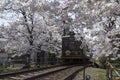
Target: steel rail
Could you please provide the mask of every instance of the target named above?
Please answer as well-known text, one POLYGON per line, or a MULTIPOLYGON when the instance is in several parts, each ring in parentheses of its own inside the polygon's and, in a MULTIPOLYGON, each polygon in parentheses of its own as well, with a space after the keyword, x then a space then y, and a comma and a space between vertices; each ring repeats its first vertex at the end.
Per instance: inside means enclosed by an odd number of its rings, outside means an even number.
POLYGON ((60 69, 48 72, 34 76, 24 79, 25 80, 34 80, 38 78, 40 78, 44 76, 52 74, 63 70, 68 69, 74 66, 69 66, 61 69, 60 69))
POLYGON ((57 66, 62 66, 64 64, 60 65, 56 65, 44 67, 40 68, 36 68, 24 70, 16 71, 17 72, 12 72, 8 73, 0 74, 0 79, 3 78, 10 76, 13 76, 14 74, 14 76, 25 73, 31 72, 35 71, 42 70, 50 68, 59 67, 57 66))

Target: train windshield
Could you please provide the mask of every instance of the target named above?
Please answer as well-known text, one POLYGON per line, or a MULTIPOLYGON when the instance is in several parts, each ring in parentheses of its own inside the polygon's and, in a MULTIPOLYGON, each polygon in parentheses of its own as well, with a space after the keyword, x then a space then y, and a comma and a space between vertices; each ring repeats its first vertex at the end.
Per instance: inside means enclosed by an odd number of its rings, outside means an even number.
POLYGON ((75 46, 74 47, 74 42, 70 42, 69 45, 70 50, 74 50, 75 46))

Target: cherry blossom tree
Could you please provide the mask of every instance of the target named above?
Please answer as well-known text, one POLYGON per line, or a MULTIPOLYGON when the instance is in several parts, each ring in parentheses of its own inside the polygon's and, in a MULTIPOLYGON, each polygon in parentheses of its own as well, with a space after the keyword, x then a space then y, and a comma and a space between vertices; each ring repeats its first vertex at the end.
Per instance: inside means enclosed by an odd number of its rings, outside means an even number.
POLYGON ((53 1, 47 0, 22 0, 24 1, 19 0, 15 0, 11 1, 12 0, 6 0, 6 2, 3 1, 2 6, 0 6, 1 11, 6 11, 14 13, 16 18, 13 19, 16 19, 14 23, 10 23, 11 27, 10 28, 6 34, 11 35, 8 37, 12 37, 10 41, 17 41, 15 45, 17 44, 20 47, 21 44, 21 50, 25 50, 25 51, 29 50, 34 49, 39 46, 42 50, 43 45, 46 49, 47 50, 51 50, 49 49, 54 48, 56 50, 61 48, 61 39, 62 35, 67 34, 68 30, 73 30, 76 34, 76 38, 80 40, 81 36, 85 39, 87 44, 88 44, 88 47, 93 49, 95 54, 100 54, 98 53, 104 54, 109 53, 111 49, 112 44, 108 42, 111 40, 108 37, 109 32, 113 31, 114 29, 118 29, 120 25, 119 22, 119 17, 120 13, 119 12, 120 8, 118 0, 84 0, 51 0, 53 1))
MULTIPOLYGON (((31 57, 34 57, 36 48, 39 46, 46 46, 46 48, 48 47, 49 41, 49 37, 50 39, 49 35, 50 31, 48 27, 49 27, 49 26, 45 17, 46 17, 47 13, 43 10, 45 9, 44 3, 48 3, 48 1, 36 0, 26 0, 22 1, 18 0, 10 1, 11 0, 6 0, 2 7, 2 10, 5 11, 12 12, 15 17, 14 19, 17 19, 13 22, 9 23, 10 24, 10 28, 6 28, 5 32, 8 40, 9 40, 8 45, 7 43, 6 49, 7 47, 16 46, 14 47, 18 50, 16 51, 21 51, 25 53, 28 53, 28 51, 31 55, 31 57), (47 45, 45 45, 42 43, 48 43, 47 45)), ((35 59, 33 58, 32 58, 33 60, 35 59)))

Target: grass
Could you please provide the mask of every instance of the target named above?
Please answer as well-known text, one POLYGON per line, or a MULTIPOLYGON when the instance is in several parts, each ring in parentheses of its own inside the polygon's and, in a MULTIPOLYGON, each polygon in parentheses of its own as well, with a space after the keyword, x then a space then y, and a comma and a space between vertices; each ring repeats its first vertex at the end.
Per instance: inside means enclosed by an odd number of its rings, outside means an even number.
MULTIPOLYGON (((91 76, 91 80, 106 80, 106 70, 102 69, 89 67, 89 68, 86 69, 86 75, 90 75, 91 76)), ((83 75, 83 72, 80 72, 80 75, 83 75)))
POLYGON ((15 71, 18 69, 12 67, 8 67, 6 68, 1 69, 0 73, 5 73, 15 71))
POLYGON ((17 69, 12 67, 8 67, 4 70, 11 71, 13 71, 17 69))

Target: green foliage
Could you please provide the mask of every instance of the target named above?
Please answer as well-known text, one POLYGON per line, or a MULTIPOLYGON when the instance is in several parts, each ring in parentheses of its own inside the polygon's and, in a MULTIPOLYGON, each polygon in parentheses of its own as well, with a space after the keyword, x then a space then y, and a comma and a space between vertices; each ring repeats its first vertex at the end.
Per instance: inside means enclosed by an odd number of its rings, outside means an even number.
POLYGON ((11 72, 17 70, 16 68, 10 67, 6 67, 8 68, 3 68, 1 71, 1 73, 11 72))
POLYGON ((119 69, 120 69, 120 59, 116 59, 118 60, 111 60, 110 63, 115 67, 119 69))
POLYGON ((16 70, 16 68, 11 67, 7 67, 6 70, 11 71, 16 70))
POLYGON ((98 58, 99 64, 101 68, 106 68, 106 63, 107 57, 106 59, 105 54, 104 54, 98 58))

